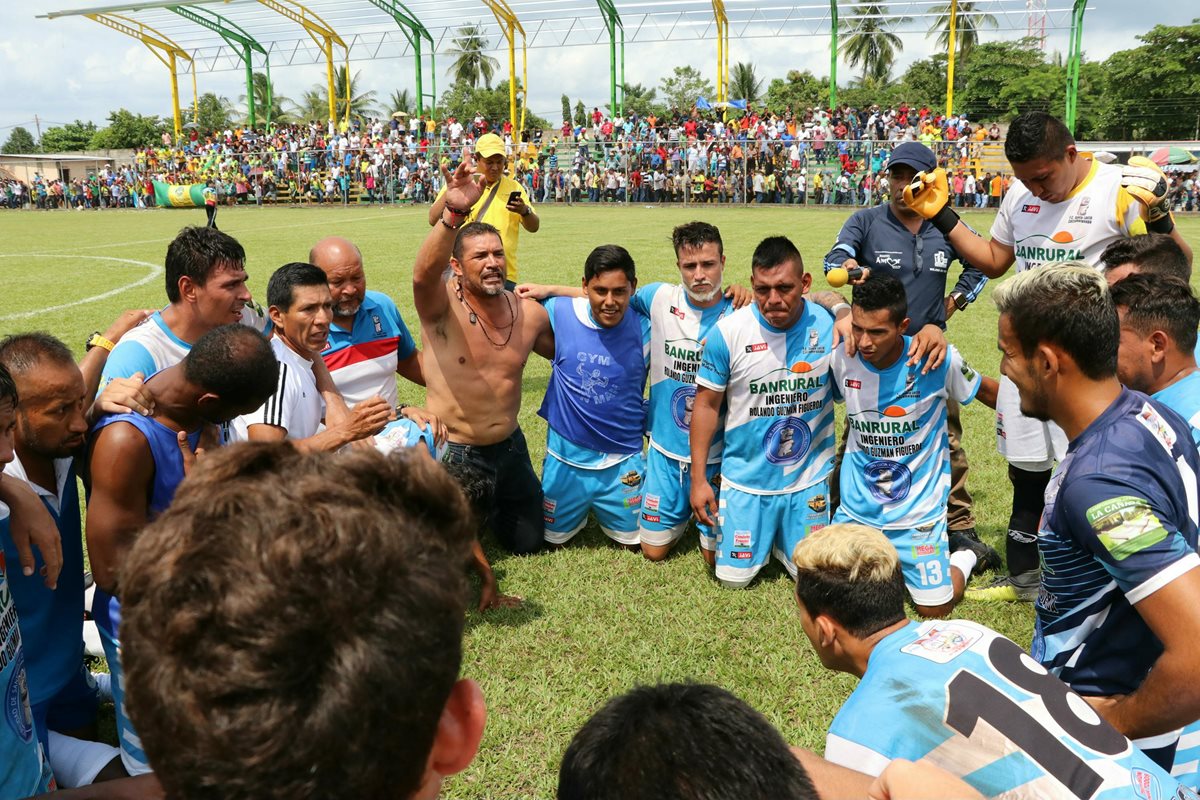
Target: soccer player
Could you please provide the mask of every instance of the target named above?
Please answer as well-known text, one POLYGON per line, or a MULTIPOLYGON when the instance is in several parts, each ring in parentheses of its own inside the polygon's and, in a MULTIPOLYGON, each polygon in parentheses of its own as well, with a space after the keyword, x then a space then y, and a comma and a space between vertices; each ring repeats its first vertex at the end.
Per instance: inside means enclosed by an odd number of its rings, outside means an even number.
POLYGON ((1118 355, 1118 378, 1127 387, 1149 395, 1175 411, 1189 423, 1194 442, 1200 447, 1200 371, 1196 362, 1197 328, 1200 324, 1200 304, 1188 283, 1178 278, 1151 273, 1130 274, 1110 286, 1120 321, 1120 347, 1118 355))
MULTIPOLYGON (((481 222, 492 226, 499 232, 505 253, 507 288, 513 288, 518 274, 518 244, 522 227, 531 234, 540 230, 540 219, 531 204, 528 193, 521 183, 504 174, 506 165, 504 141, 497 134, 489 133, 481 136, 475 141, 473 166, 481 180, 482 193, 469 205, 461 208, 449 205, 445 185, 429 209, 428 220, 430 227, 436 227, 443 218, 443 211, 449 209, 453 215, 460 211, 466 222, 481 222)), ((470 156, 466 156, 463 162, 472 163, 470 156)))
POLYGON ((637 285, 634 261, 626 249, 618 245, 605 245, 595 248, 585 260, 582 287, 587 297, 550 297, 544 303, 554 335, 553 370, 539 414, 547 420, 548 432, 542 478, 545 537, 550 545, 563 546, 583 528, 590 508, 595 513, 602 531, 619 544, 634 550, 639 544, 638 521, 645 464, 642 452, 646 358, 644 343, 649 325, 645 318, 629 311, 630 299, 637 285))
POLYGON ((833 408, 829 377, 834 318, 826 309, 803 299, 811 283, 798 250, 786 237, 768 237, 759 244, 752 257, 751 284, 756 303, 719 320, 704 342, 690 432, 691 472, 690 504, 699 522, 719 525, 714 573, 723 586, 738 588, 748 586, 773 554, 791 572, 788 554, 806 534, 829 523, 828 480, 834 457, 833 408), (719 504, 706 473, 711 445, 720 428, 724 433, 719 504), (728 406, 722 427, 719 412, 723 402, 728 406))
POLYGON ((332 300, 324 272, 310 264, 294 262, 282 266, 273 273, 268 284, 269 312, 274 329, 270 345, 280 365, 276 390, 259 409, 236 418, 231 425, 231 438, 240 441, 270 441, 290 438, 303 450, 335 450, 379 432, 394 416, 393 406, 377 395, 360 402, 349 412, 337 391, 320 391, 317 374, 323 367, 319 354, 326 346, 332 315, 332 300), (327 427, 322 430, 321 425, 327 408, 331 409, 327 427))
POLYGON ((1018 387, 1022 412, 1033 418, 1056 421, 1070 441, 1069 451, 1050 482, 1038 538, 1039 558, 1048 566, 1035 608, 1037 616, 1032 653, 1040 663, 1090 701, 1113 726, 1132 739, 1160 765, 1170 767, 1179 727, 1200 719, 1200 687, 1194 679, 1200 664, 1196 643, 1200 638, 1200 558, 1196 553, 1200 462, 1186 422, 1164 405, 1122 387, 1116 377, 1120 321, 1103 276, 1084 264, 1023 272, 999 286, 993 296, 1000 312, 998 341, 1002 370, 1018 387))
POLYGON ((129 676, 126 703, 167 796, 173 800, 244 797, 262 800, 398 798, 436 798, 443 779, 471 764, 482 736, 487 711, 477 683, 460 677, 467 591, 464 569, 472 537, 467 503, 453 481, 436 465, 411 455, 382 456, 373 452, 302 454, 289 443, 238 444, 206 456, 179 490, 170 508, 141 532, 129 553, 123 583, 123 652, 129 676))
MULTIPOLYGON (((886 273, 900 280, 907 298, 909 325, 905 333, 917 340, 924 336, 942 336, 947 322, 957 311, 965 311, 986 285, 988 278, 960 257, 943 233, 907 206, 902 194, 918 172, 933 171, 938 163, 931 149, 918 142, 900 143, 889 157, 885 170, 890 202, 856 211, 842 227, 835 244, 823 260, 826 273, 835 268, 862 270, 858 283, 873 274, 886 273), (962 264, 962 272, 952 290, 946 294, 949 265, 956 260, 962 264)), ((951 479, 947 522, 951 550, 971 549, 980 561, 980 569, 996 569, 1002 564, 998 553, 977 538, 972 498, 967 488, 968 459, 961 445, 962 430, 958 404, 952 399, 947 402, 951 479)), ((939 366, 935 358, 929 367, 939 366)))
MULTIPOLYGON (((447 187, 443 198, 448 206, 418 251, 413 277, 414 301, 422 328, 428 409, 448 425, 450 442, 442 463, 468 488, 481 526, 490 526, 503 546, 516 554, 534 553, 544 545, 543 496, 518 419, 521 400, 521 377, 531 350, 549 358, 553 352, 553 335, 545 309, 535 301, 518 298, 505 288, 505 249, 498 230, 484 223, 469 223, 458 211, 475 206, 483 189, 473 178, 473 166, 469 155, 452 173, 442 168, 447 187), (445 279, 445 264, 450 263, 452 278, 445 279)), ((481 576, 480 610, 520 602, 500 594, 494 573, 478 541, 473 548, 474 566, 481 576)))
POLYGON ((258 408, 275 388, 280 368, 265 338, 247 327, 231 323, 204 334, 179 364, 162 370, 146 382, 155 401, 153 412, 147 416, 137 413, 107 414, 93 426, 88 465, 93 484, 87 506, 87 547, 96 586, 92 609, 111 673, 118 735, 123 764, 131 776, 150 771, 139 740, 125 712, 123 702, 125 685, 119 657, 120 586, 117 579, 135 533, 168 506, 205 428, 258 408))
POLYGON ((270 328, 270 322, 262 308, 255 304, 246 285, 245 251, 234 238, 213 228, 190 227, 182 229, 168 247, 165 264, 167 306, 121 338, 115 345, 104 337, 93 336, 89 343, 110 350, 111 354, 104 365, 100 385, 101 389, 114 377, 129 378, 139 373, 145 378, 180 362, 199 338, 216 327, 232 322, 239 322, 266 334, 270 328))
POLYGON ((909 366, 907 357, 912 339, 903 331, 911 329, 904 286, 892 275, 877 271, 854 288, 851 315, 856 354, 848 357, 840 347, 834 352, 831 366, 835 396, 845 399, 849 434, 846 452, 841 465, 841 501, 833 522, 859 522, 883 529, 900 554, 905 581, 919 615, 945 617, 960 599, 976 561, 976 554, 966 547, 951 554, 948 541, 946 503, 951 488, 947 412, 949 401, 967 404, 977 397, 987 405, 994 406, 997 383, 970 368, 952 345, 938 367, 926 372, 923 363, 909 366))
MULTIPOLYGON (((1190 282, 1191 268, 1186 255, 1172 238, 1160 234, 1149 234, 1145 236, 1114 242, 1100 255, 1105 277, 1111 287, 1117 281, 1131 274, 1150 273, 1177 277, 1186 283, 1190 282)), ((1200 338, 1193 353, 1200 362, 1200 338)))
POLYGON ((986 797, 1034 797, 1047 799, 1158 797, 1194 798, 1063 683, 1033 662, 1018 645, 982 625, 964 620, 914 622, 905 617, 903 571, 894 546, 878 530, 855 524, 835 524, 804 539, 792 556, 797 570, 796 595, 802 629, 825 667, 857 676, 861 681, 834 718, 827 735, 825 759, 870 774, 879 774, 894 758, 924 759, 960 777, 986 797))
MULTIPOLYGON (((3 710, 4 723, 0 729, 0 797, 25 797, 56 788, 49 765, 35 732, 29 697, 29 685, 16 607, 7 580, 8 568, 0 568, 0 688, 5 699, 3 710)), ((0 467, 8 463, 14 458, 14 435, 18 397, 16 386, 7 369, 0 364, 0 467)), ((10 508, 0 501, 0 537, 7 541, 11 538, 10 508)), ((0 477, 0 483, 11 479, 0 477)))
MULTIPOLYGON (((944 170, 922 173, 905 192, 905 203, 944 233, 960 255, 989 277, 1000 277, 1015 263, 1019 272, 1052 262, 1079 259, 1096 265, 1105 247, 1115 241, 1151 231, 1170 234, 1191 259, 1191 252, 1172 222, 1164 178, 1161 194, 1131 184, 1127 189, 1121 167, 1105 164, 1079 153, 1070 132, 1062 122, 1043 112, 1030 112, 1017 117, 1010 126, 1004 149, 1015 177, 993 223, 991 241, 985 240, 960 221, 949 205, 944 170)), ((1008 576, 990 587, 969 593, 976 600, 1034 600, 1041 574, 1036 549, 1037 525, 1043 509, 1043 497, 1053 464, 1065 457, 1066 439, 1058 428, 1022 415, 1012 382, 1002 376, 997 411, 998 449, 1009 463, 1009 477, 1013 487, 1013 503, 1006 543, 1008 576)))

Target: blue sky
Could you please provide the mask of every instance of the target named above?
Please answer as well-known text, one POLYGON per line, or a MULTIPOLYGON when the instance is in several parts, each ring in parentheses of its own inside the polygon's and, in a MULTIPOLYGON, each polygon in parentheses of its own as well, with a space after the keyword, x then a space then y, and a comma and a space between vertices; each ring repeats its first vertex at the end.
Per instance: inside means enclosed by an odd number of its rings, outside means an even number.
MULTIPOLYGON (((98 4, 98 0, 37 0, 27 3, 5 0, 0 6, 0 139, 6 139, 14 124, 32 128, 36 114, 44 127, 80 118, 102 124, 108 111, 120 107, 147 114, 167 114, 170 107, 168 72, 143 45, 83 18, 37 19, 36 15, 52 10, 98 4)), ((592 106, 608 101, 607 48, 601 45, 529 50, 530 109, 554 121, 559 115, 559 97, 563 92, 592 106)), ((1102 1, 1086 14, 1083 43, 1088 58, 1097 59, 1138 44, 1134 37, 1156 24, 1187 24, 1194 14, 1183 4, 1159 0, 1135 5, 1102 1)), ((828 74, 829 59, 826 38, 809 36, 732 40, 730 62, 751 61, 762 78, 780 77, 790 69, 811 69, 817 76, 828 74)), ((653 86, 676 65, 691 64, 711 77, 715 74, 715 43, 694 40, 630 44, 626 51, 626 81, 653 86)), ((367 87, 376 90, 381 99, 413 83, 412 59, 407 58, 352 62, 367 87)), ((323 66, 310 65, 272 68, 277 90, 293 98, 324 78, 323 66)), ((235 99, 244 92, 244 76, 238 71, 198 73, 199 92, 211 91, 235 99)), ((905 47, 895 74, 913 60, 929 56, 934 42, 917 33, 903 36, 905 47)), ((1046 50, 1066 51, 1066 32, 1051 31, 1046 50)), ((181 76, 180 89, 185 102, 191 99, 191 77, 181 76)), ((984 39, 1016 37, 1018 31, 985 32, 984 39)), ((444 73, 448 58, 439 63, 441 88, 449 82, 444 73)), ((850 68, 840 67, 843 84, 851 75, 850 68)), ((1069 4, 1050 0, 1052 6, 1069 4)))

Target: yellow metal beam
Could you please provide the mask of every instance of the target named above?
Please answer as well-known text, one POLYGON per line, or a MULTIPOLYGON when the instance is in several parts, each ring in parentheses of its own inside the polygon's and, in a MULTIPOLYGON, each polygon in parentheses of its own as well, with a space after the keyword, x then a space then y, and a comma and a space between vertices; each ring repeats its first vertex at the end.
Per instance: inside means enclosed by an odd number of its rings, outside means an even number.
POLYGON ((325 56, 326 62, 330 121, 337 119, 336 106, 336 97, 332 47, 335 43, 345 51, 346 79, 344 102, 345 106, 344 119, 348 124, 350 113, 350 94, 351 82, 349 52, 348 46, 338 33, 315 13, 293 0, 258 0, 259 3, 302 26, 325 56))
MULTIPOLYGON (((177 79, 177 58, 192 63, 192 58, 180 46, 161 33, 139 22, 116 14, 90 13, 83 15, 103 25, 140 41, 170 70, 174 132, 177 140, 181 135, 182 130, 177 79)), ((192 72, 193 94, 193 122, 198 120, 198 101, 195 72, 193 67, 192 72)))
POLYGON ((716 101, 720 103, 727 102, 729 41, 728 32, 728 23, 723 0, 712 0, 713 10, 717 33, 717 72, 716 101))
POLYGON ((957 0, 951 0, 950 5, 948 36, 947 94, 946 109, 947 118, 953 114, 953 91, 955 67, 956 45, 957 0))
POLYGON ((492 11, 506 38, 508 50, 510 110, 510 121, 514 128, 514 142, 519 142, 520 132, 524 130, 528 94, 527 69, 526 32, 506 0, 481 0, 492 11), (515 71, 515 45, 517 32, 521 37, 522 72, 520 83, 522 91, 521 113, 519 123, 517 116, 517 81, 515 71))

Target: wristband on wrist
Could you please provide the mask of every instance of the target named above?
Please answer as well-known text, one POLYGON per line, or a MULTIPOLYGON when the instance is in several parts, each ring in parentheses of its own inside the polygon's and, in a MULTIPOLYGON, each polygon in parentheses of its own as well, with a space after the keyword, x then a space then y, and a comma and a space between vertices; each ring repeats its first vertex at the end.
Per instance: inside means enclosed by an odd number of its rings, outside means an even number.
POLYGON ((1154 233, 1165 234, 1169 234, 1174 230, 1175 226, 1172 214, 1169 213, 1162 218, 1146 224, 1147 230, 1154 233))
POLYGON ((85 345, 85 353, 96 347, 100 347, 110 352, 115 348, 115 343, 105 337, 97 330, 88 339, 85 345))
POLYGON ((444 216, 439 219, 439 220, 442 225, 448 229, 453 230, 457 230, 465 224, 465 216, 461 217, 458 224, 452 224, 446 221, 444 216))
POLYGON ((940 210, 930 221, 942 234, 948 236, 952 230, 956 227, 960 219, 956 212, 948 205, 940 210))
POLYGON ((843 309, 847 311, 851 311, 851 307, 848 303, 842 302, 833 306, 829 311, 837 318, 843 309))
POLYGON ((450 212, 453 216, 465 217, 470 214, 470 210, 463 210, 455 208, 451 206, 447 203, 444 203, 444 209, 450 212))

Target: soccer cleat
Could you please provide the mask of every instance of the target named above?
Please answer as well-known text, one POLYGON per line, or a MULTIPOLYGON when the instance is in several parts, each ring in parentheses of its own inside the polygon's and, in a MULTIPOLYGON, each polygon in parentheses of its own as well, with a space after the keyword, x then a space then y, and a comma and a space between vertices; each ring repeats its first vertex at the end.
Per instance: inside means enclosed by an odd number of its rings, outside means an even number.
POLYGON ((1040 581, 1035 581, 1031 583, 1019 583, 1011 576, 1006 576, 985 587, 969 589, 965 592, 965 599, 987 602, 1033 602, 1037 598, 1040 586, 1040 581))
POLYGON ((980 540, 974 528, 949 531, 949 548, 951 553, 963 550, 970 550, 975 553, 977 559, 975 573, 980 574, 986 571, 993 571, 999 569, 1002 563, 999 553, 993 548, 980 540))

